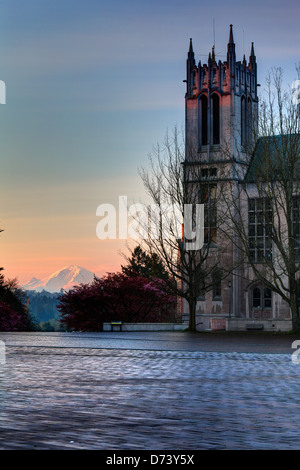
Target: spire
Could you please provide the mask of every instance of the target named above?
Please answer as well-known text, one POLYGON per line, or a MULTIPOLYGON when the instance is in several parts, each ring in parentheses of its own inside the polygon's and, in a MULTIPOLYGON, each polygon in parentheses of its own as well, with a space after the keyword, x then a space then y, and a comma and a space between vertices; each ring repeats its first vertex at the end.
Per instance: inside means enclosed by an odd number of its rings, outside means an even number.
POLYGON ((212 61, 215 62, 215 54, 214 47, 216 46, 212 46, 212 61))
POLYGON ((187 92, 188 96, 191 96, 193 87, 194 80, 195 74, 194 76, 195 59, 192 42, 192 38, 190 38, 189 51, 188 50, 187 65, 187 80, 186 78, 187 86, 187 92))
POLYGON ((251 51, 249 61, 253 63, 254 61, 255 63, 256 59, 254 51, 254 44, 252 41, 251 46, 251 51))
POLYGON ((233 36, 232 23, 230 26, 230 30, 228 46, 227 51, 228 49, 228 53, 227 55, 231 54, 235 54, 235 45, 233 36))
POLYGON ((228 41, 227 52, 227 63, 230 69, 230 74, 233 75, 234 73, 236 56, 235 55, 235 44, 234 42, 232 24, 230 26, 229 43, 228 41))
POLYGON ((229 42, 229 44, 234 44, 233 31, 232 29, 233 27, 232 23, 230 26, 229 42))
POLYGON ((192 42, 192 38, 190 38, 190 42, 188 54, 188 60, 190 63, 190 64, 192 68, 195 64, 195 58, 193 48, 192 42))
POLYGON ((189 47, 188 58, 193 60, 194 58, 194 54, 192 42, 192 38, 190 38, 190 43, 189 47))

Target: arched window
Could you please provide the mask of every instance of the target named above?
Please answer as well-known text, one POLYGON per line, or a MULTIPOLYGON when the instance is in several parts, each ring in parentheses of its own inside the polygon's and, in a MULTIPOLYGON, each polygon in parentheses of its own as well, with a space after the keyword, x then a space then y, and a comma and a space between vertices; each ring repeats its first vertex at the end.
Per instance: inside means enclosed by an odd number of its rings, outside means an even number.
POLYGON ((201 100, 200 98, 201 114, 201 145, 207 145, 208 143, 208 100, 206 96, 207 95, 202 95, 201 100))
POLYGON ((252 103, 250 98, 248 98, 247 116, 247 141, 250 142, 251 140, 251 136, 253 131, 252 124, 252 103))
POLYGON ((254 308, 260 308, 261 306, 261 292, 260 288, 257 287, 253 289, 252 304, 254 308))
POLYGON ((242 96, 241 101, 241 145, 244 146, 246 142, 246 101, 244 96, 242 96))
POLYGON ((219 144, 220 142, 220 109, 219 96, 213 93, 212 98, 213 119, 213 144, 219 144))

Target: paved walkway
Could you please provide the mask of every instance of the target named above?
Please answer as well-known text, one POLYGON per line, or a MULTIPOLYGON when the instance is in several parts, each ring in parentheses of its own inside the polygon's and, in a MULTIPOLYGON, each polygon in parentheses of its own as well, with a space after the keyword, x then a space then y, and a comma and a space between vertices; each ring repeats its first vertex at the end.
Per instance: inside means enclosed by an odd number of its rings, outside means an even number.
POLYGON ((187 335, 183 333, 145 334, 135 333, 125 337, 122 333, 84 334, 16 334, 0 334, 6 345, 6 364, 0 367, 0 449, 81 449, 126 450, 267 449, 300 449, 299 427, 300 417, 300 395, 299 390, 300 366, 291 362, 291 337, 248 335, 238 339, 238 335, 187 335))
POLYGON ((116 332, 94 333, 36 333, 32 332, 24 333, 0 333, 0 340, 4 340, 7 346, 45 346, 53 348, 60 348, 66 347, 76 348, 115 349, 178 350, 204 351, 219 352, 240 352, 291 353, 291 345, 294 340, 300 340, 300 335, 294 336, 283 334, 276 334, 260 332, 205 332, 201 333, 175 332, 116 332))

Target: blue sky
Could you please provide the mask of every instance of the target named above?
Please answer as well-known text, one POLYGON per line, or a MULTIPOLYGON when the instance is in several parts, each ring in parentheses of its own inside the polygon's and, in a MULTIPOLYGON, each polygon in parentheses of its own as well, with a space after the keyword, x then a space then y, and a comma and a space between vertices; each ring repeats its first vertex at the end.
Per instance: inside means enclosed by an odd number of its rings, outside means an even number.
POLYGON ((0 225, 5 229, 0 240, 1 263, 10 277, 19 277, 22 282, 34 275, 40 277, 69 264, 79 264, 99 274, 116 269, 123 260, 119 255, 120 243, 110 241, 102 242, 96 238, 96 207, 102 203, 116 203, 120 194, 136 200, 144 196, 136 168, 146 163, 153 144, 162 140, 167 128, 184 125, 185 70, 189 38, 193 38, 196 59, 205 62, 213 43, 213 20, 215 25, 215 48, 218 58, 225 61, 229 24, 233 23, 238 61, 245 54, 248 59, 253 40, 258 63, 258 76, 263 88, 266 73, 273 66, 283 66, 285 83, 289 86, 296 75, 294 66, 299 60, 299 4, 295 1, 254 1, 250 3, 217 0, 210 5, 202 1, 175 1, 63 0, 1 0, 0 5, 0 79, 5 81, 7 88, 7 104, 0 106, 1 163, 0 182, 0 225))

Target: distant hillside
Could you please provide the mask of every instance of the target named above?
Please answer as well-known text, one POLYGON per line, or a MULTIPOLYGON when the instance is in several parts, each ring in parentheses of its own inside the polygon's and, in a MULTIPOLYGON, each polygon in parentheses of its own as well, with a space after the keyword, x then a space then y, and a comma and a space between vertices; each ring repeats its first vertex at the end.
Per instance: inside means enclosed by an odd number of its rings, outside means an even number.
POLYGON ((28 305, 30 313, 42 329, 46 329, 59 330, 60 328, 59 318, 60 314, 57 308, 59 302, 59 298, 60 294, 56 293, 51 293, 44 291, 38 292, 31 290, 26 290, 25 293, 28 300, 29 298, 29 305, 28 305))

